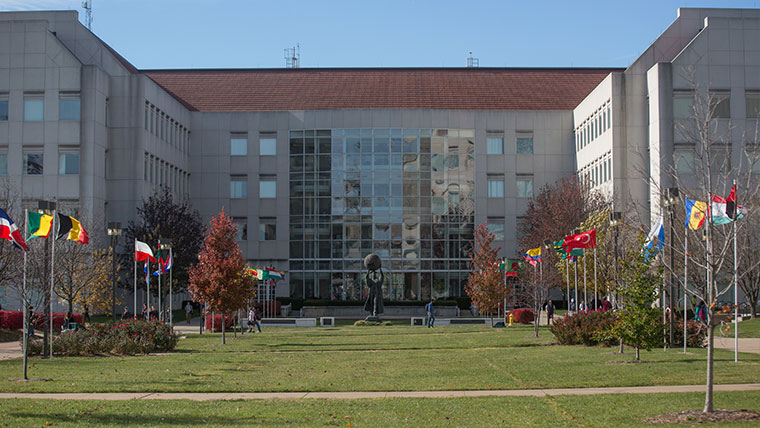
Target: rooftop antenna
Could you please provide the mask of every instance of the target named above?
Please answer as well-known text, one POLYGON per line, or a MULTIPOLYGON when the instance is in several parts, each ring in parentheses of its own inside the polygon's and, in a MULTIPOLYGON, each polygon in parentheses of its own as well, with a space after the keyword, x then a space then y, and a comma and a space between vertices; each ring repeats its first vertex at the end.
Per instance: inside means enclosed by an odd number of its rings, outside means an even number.
POLYGON ((286 68, 300 68, 300 45, 298 44, 292 48, 288 48, 284 49, 284 57, 286 65, 286 68))
POLYGON ((479 58, 472 57, 474 56, 470 50, 468 57, 466 59, 466 67, 469 68, 474 68, 479 67, 479 58))
POLYGON ((84 8, 85 12, 85 20, 88 30, 92 31, 92 23, 93 19, 92 12, 92 2, 95 0, 86 0, 82 2, 82 7, 84 8))

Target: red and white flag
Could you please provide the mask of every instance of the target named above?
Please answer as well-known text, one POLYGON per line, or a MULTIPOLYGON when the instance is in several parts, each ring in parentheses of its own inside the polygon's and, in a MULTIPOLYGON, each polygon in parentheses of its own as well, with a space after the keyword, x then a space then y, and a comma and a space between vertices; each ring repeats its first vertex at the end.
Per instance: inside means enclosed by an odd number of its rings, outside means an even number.
POLYGON ((19 230, 13 221, 4 210, 0 209, 0 239, 6 239, 12 241, 13 244, 24 251, 29 250, 19 230))
POLYGON ((566 236, 563 245, 566 249, 567 252, 577 248, 591 249, 596 247, 596 229, 591 229, 591 230, 584 232, 572 235, 566 236))
POLYGON ((146 260, 155 261, 152 251, 149 246, 149 245, 141 241, 135 240, 135 260, 137 262, 146 260))

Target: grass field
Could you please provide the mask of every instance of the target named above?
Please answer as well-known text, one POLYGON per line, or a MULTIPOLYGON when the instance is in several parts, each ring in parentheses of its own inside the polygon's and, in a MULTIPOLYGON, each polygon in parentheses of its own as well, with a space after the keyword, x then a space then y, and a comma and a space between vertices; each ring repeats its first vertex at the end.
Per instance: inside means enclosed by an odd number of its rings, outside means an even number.
MULTIPOLYGON (((695 393, 672 393, 674 394, 532 397, 408 398, 345 400, 321 400, 221 401, 195 402, 176 400, 120 401, 0 400, 0 411, 5 417, 0 424, 10 427, 49 426, 62 427, 167 427, 276 426, 299 427, 486 427, 509 426, 546 427, 624 427, 645 426, 640 421, 663 413, 691 409, 701 409, 704 395, 695 393)), ((760 410, 760 392, 720 392, 715 395, 716 407, 760 410)), ((756 423, 722 423, 721 427, 756 427, 756 423)))
MULTIPOLYGON (((451 390, 456 389, 504 389, 695 384, 704 383, 705 349, 691 349, 685 354, 676 349, 665 352, 661 349, 641 353, 644 363, 630 364, 632 350, 621 356, 609 348, 552 345, 552 336, 544 328, 539 339, 532 338, 532 326, 524 326, 508 329, 493 329, 487 326, 456 326, 431 329, 405 326, 375 327, 350 327, 327 329, 268 329, 262 334, 247 334, 236 339, 228 335, 228 344, 222 346, 219 334, 192 335, 180 341, 176 353, 133 357, 57 357, 52 360, 30 359, 29 376, 50 381, 25 383, 13 381, 22 375, 19 360, 0 361, 0 392, 207 392, 451 390)), ((760 382, 760 354, 742 354, 739 363, 734 363, 732 352, 715 350, 715 383, 760 382)))
MULTIPOLYGON (((760 318, 755 318, 757 319, 752 319, 743 321, 739 323, 739 338, 760 338, 760 318)), ((734 328, 733 324, 728 331, 724 333, 725 336, 734 337, 734 328)))

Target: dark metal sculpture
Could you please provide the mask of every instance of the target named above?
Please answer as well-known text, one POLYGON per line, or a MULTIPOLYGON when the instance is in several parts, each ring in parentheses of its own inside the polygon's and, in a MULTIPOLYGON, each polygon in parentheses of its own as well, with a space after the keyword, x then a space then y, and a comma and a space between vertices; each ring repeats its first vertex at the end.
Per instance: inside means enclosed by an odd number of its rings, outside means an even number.
POLYGON ((368 271, 365 277, 369 290, 369 294, 363 309, 371 314, 365 320, 370 321, 380 322, 379 314, 384 313, 382 285, 384 281, 384 275, 381 268, 381 261, 378 255, 373 253, 364 258, 364 264, 368 271))

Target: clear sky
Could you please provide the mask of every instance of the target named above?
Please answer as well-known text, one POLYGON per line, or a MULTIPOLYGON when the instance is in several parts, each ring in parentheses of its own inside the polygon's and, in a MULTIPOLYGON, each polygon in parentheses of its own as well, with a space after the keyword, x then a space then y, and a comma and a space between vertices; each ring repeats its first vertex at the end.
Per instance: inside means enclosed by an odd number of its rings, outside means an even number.
MULTIPOLYGON (((284 67, 283 50, 300 44, 301 67, 462 67, 470 50, 483 67, 626 67, 677 17, 677 7, 713 7, 760 8, 760 0, 542 0, 460 1, 440 0, 300 0, 91 0, 93 5, 93 31, 139 69, 178 68, 235 68, 284 67)), ((81 0, 0 0, 0 10, 74 9, 79 11, 81 22, 85 20, 81 0)))

